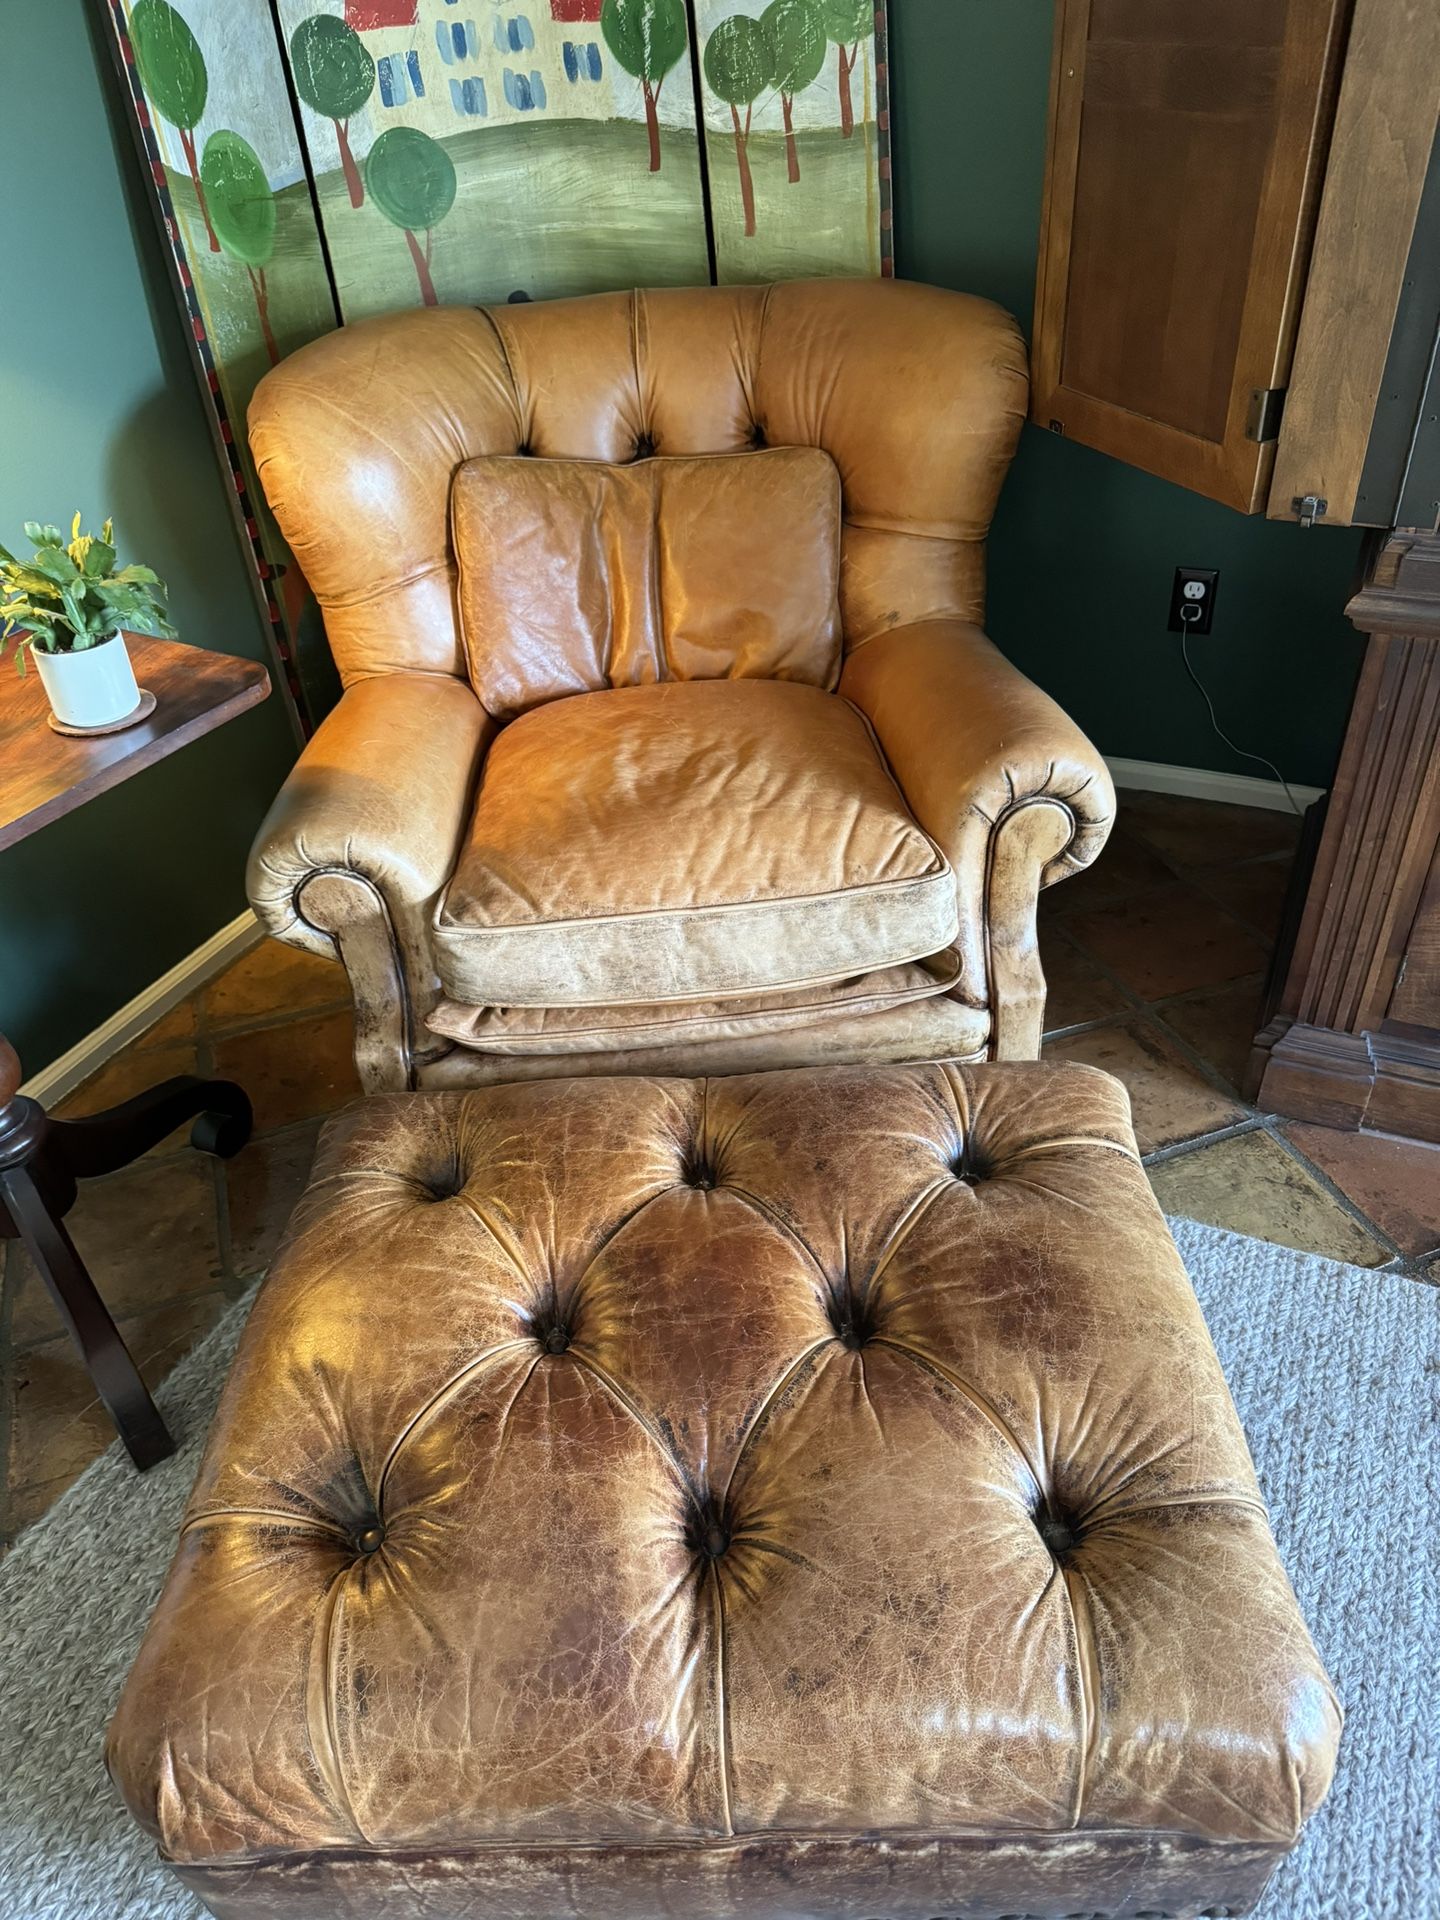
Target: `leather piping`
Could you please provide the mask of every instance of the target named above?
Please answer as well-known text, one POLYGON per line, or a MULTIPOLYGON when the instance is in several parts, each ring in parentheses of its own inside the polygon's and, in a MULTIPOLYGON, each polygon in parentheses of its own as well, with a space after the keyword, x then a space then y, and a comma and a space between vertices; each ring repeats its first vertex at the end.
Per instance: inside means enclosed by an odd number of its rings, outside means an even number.
POLYGON ((332 1579, 316 1617, 306 1683, 306 1721, 308 1738, 319 1771, 339 1811, 367 1848, 371 1843, 359 1822, 346 1783, 340 1758, 336 1709, 339 1636, 337 1623, 345 1586, 352 1569, 348 1563, 332 1579))
MULTIPOLYGON (((375 1494, 377 1509, 382 1510, 388 1479, 403 1447, 426 1422, 459 1393, 472 1378, 489 1369, 490 1365, 508 1353, 531 1350, 533 1341, 522 1337, 487 1348, 453 1376, 419 1408, 394 1441, 386 1457, 377 1480, 375 1494)), ((523 1389, 523 1380, 516 1393, 523 1389)))
POLYGON ((1050 1490, 1048 1483, 1037 1471, 1009 1424, 987 1397, 947 1366, 907 1343, 881 1333, 870 1338, 869 1346, 885 1347, 912 1360, 915 1364, 930 1371, 947 1383, 969 1403, 1008 1444, 1029 1475, 1036 1499, 1047 1496, 1050 1490))
POLYGON ((771 1411, 791 1383, 814 1357, 837 1342, 835 1334, 828 1334, 810 1345, 777 1377, 760 1402, 740 1443, 726 1481, 721 1504, 727 1504, 752 1441, 768 1421, 771 1411))
POLYGON ((728 1645, 725 1602, 718 1562, 712 1562, 709 1569, 712 1585, 716 1655, 716 1728, 718 1775, 721 1797, 721 1815, 726 1835, 733 1836, 735 1832, 730 1776, 730 1747, 728 1723, 728 1686, 727 1681, 728 1645))
MULTIPOLYGON (((769 896, 686 907, 667 906, 516 921, 495 922, 478 926, 442 920, 438 911, 432 923, 436 931, 452 937, 486 937, 498 931, 509 935, 524 929, 541 930, 628 922, 648 918, 669 918, 688 921, 737 912, 747 912, 819 901, 844 900, 856 894, 874 894, 924 886, 952 872, 947 859, 931 837, 915 824, 913 831, 927 843, 936 859, 922 871, 885 880, 864 881, 807 894, 769 896)), ((883 962, 870 962, 869 969, 882 964, 901 964, 905 958, 925 957, 910 955, 883 962)), ((773 990, 767 986, 751 990, 760 993, 773 990)), ((693 999, 698 996, 690 994, 681 997, 693 999)))
POLYGON ((1076 1653, 1076 1687, 1081 1736, 1071 1826, 1076 1829, 1080 1825, 1086 1791, 1092 1774, 1099 1729, 1099 1704, 1101 1697, 1098 1651, 1088 1599, 1088 1590, 1083 1589, 1083 1577, 1078 1570, 1062 1566, 1059 1570, 1070 1613, 1076 1653))
MULTIPOLYGON (((940 1833, 926 1829, 866 1829, 862 1834, 833 1829, 748 1829, 724 1836, 689 1835, 666 1841, 612 1838, 574 1841, 496 1839, 442 1849, 446 1858, 461 1859, 507 1853, 543 1855, 598 1855, 620 1849, 638 1854, 687 1854, 790 1844, 845 1844, 849 1849, 942 1846, 955 1839, 976 1839, 1046 1845, 1061 1853, 1110 1838, 1125 1843, 1168 1841, 1205 1854, 1284 1857, 1291 1849, 1289 1843, 1268 1839, 1217 1841, 1187 1829, 1088 1828, 1079 1836, 1072 1829, 968 1826, 957 1823, 940 1833)), ((207 1861, 179 1861, 159 1849, 159 1857, 182 1874, 225 1876, 232 1872, 271 1868, 287 1873, 305 1862, 368 1858, 429 1863, 438 1849, 421 1845, 389 1847, 367 1844, 363 1847, 315 1847, 298 1854, 265 1852, 219 1856, 207 1861)))
POLYGON ((242 1520, 326 1534, 349 1546, 350 1536, 335 1523, 294 1513, 260 1508, 235 1507, 203 1509, 185 1519, 179 1531, 181 1538, 192 1530, 242 1520))

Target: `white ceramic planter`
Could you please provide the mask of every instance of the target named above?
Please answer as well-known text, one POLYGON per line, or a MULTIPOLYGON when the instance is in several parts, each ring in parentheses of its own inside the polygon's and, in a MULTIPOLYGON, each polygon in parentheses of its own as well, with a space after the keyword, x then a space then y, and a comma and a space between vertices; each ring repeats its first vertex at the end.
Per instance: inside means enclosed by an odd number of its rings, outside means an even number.
POLYGON ((80 727, 108 726, 133 714, 141 699, 123 636, 117 633, 98 645, 82 651, 49 653, 34 648, 31 653, 56 718, 66 725, 80 727))

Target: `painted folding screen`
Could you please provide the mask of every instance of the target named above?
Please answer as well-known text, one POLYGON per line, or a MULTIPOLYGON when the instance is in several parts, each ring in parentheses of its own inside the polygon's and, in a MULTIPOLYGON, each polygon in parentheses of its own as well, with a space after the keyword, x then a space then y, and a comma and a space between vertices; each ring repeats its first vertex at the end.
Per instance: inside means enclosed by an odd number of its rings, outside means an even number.
POLYGON ((619 288, 892 271, 884 10, 866 0, 264 0, 101 0, 124 72, 263 595, 302 725, 314 726, 331 694, 317 625, 299 574, 263 504, 246 452, 243 420, 255 382, 272 361, 330 326, 413 303, 497 303, 619 288))

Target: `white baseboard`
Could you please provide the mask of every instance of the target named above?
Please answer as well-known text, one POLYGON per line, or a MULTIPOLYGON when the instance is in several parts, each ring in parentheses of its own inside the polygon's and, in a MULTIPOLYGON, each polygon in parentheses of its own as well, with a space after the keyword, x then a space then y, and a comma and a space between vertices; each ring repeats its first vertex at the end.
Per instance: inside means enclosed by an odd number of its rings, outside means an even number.
POLYGON ((137 1036, 257 943, 262 934, 253 912, 246 910, 53 1062, 30 1078, 19 1091, 49 1106, 62 1099, 137 1036))
MULTIPOLYGON (((1272 779, 1121 758, 1106 758, 1115 786, 1288 812, 1291 806, 1283 787, 1272 779)), ((1288 784, 1297 804, 1304 810, 1322 795, 1323 789, 1292 783, 1288 784)))

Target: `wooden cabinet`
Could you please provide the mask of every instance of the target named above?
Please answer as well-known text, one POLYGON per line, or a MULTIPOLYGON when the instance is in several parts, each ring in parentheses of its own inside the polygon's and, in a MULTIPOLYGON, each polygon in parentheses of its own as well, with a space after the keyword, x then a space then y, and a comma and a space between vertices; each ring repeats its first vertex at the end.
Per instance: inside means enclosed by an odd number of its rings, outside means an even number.
POLYGON ((1035 322, 1033 419, 1054 430, 1240 510, 1327 526, 1377 528, 1366 583, 1348 611, 1370 642, 1295 941, 1251 1065, 1261 1108, 1315 1121, 1440 1141, 1440 134, 1440 5, 1430 0, 1057 0, 1049 150, 1035 322))
POLYGON ((1032 417, 1040 424, 1244 511, 1261 511, 1267 502, 1283 388, 1287 385, 1332 121, 1350 0, 1059 0, 1052 80, 1050 136, 1035 325, 1032 417))

